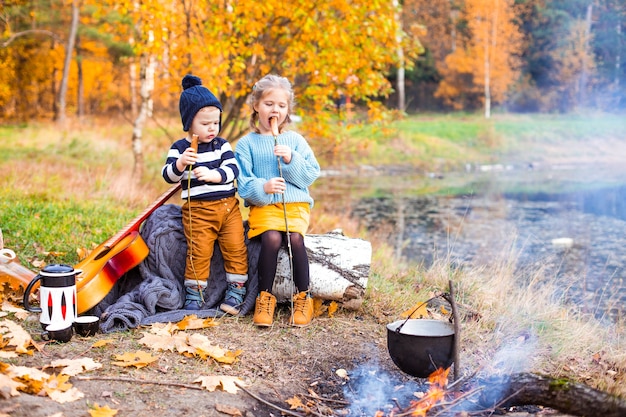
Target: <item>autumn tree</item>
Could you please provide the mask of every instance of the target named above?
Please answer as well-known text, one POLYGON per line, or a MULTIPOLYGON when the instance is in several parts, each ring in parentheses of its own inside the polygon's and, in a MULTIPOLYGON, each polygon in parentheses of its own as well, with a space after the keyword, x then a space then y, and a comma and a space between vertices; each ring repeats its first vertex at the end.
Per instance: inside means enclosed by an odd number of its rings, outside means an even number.
POLYGON ((454 51, 445 58, 445 65, 442 71, 443 79, 436 93, 455 108, 464 108, 472 100, 479 100, 483 103, 485 117, 490 118, 492 103, 503 102, 512 85, 518 80, 521 65, 520 56, 523 46, 521 33, 516 18, 515 0, 465 0, 462 17, 467 23, 467 37, 454 51))

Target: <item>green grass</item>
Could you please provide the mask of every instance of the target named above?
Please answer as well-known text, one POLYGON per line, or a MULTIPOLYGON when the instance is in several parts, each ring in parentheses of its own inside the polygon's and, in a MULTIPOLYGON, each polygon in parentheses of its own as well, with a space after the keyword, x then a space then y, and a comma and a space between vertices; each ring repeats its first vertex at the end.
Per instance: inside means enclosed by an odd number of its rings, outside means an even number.
POLYGON ((0 198, 0 227, 3 233, 5 246, 14 250, 24 265, 43 260, 47 263, 63 263, 73 265, 79 261, 77 252, 79 248, 91 249, 96 245, 105 241, 126 225, 133 216, 129 209, 117 207, 110 202, 102 201, 93 202, 88 200, 74 202, 44 198, 40 199, 36 196, 20 197, 1 193, 0 198))

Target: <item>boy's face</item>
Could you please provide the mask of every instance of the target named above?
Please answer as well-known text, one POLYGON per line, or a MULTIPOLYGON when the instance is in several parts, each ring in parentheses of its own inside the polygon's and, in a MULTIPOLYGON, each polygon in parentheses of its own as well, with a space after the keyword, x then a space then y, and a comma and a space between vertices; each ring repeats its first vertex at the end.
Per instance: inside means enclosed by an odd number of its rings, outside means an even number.
POLYGON ((204 107, 197 112, 193 120, 189 130, 189 135, 196 134, 199 138, 199 142, 209 142, 219 134, 220 118, 220 110, 216 107, 211 106, 209 107, 204 107))

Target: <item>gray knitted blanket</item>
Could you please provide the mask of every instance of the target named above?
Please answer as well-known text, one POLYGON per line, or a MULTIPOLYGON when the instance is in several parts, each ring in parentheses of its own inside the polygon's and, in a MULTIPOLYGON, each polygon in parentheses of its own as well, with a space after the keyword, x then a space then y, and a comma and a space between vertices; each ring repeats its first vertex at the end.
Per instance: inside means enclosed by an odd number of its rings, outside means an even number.
MULTIPOLYGON (((187 315, 194 314, 201 318, 220 316, 224 314, 218 308, 224 297, 227 287, 226 275, 221 252, 217 242, 211 264, 211 271, 207 287, 204 292, 205 303, 202 310, 194 311, 180 310, 184 303, 185 293, 183 285, 187 246, 183 231, 181 207, 172 203, 158 208, 147 218, 139 232, 149 249, 149 254, 142 262, 119 279, 106 297, 92 309, 90 313, 101 317, 100 330, 105 333, 121 331, 156 322, 178 322, 187 315)), ((253 309, 258 290, 257 266, 260 249, 260 243, 247 240, 249 268, 247 290, 241 310, 240 315, 245 315, 253 309)))

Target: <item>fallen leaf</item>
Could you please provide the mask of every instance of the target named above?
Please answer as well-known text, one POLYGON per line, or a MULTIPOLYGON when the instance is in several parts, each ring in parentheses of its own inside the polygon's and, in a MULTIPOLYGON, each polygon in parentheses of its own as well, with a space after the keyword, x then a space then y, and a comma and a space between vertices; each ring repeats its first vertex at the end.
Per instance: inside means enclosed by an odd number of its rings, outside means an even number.
POLYGON ((30 334, 23 329, 20 325, 8 319, 0 320, 0 334, 4 335, 4 338, 8 339, 7 346, 14 346, 17 353, 23 353, 32 354, 32 352, 27 349, 31 344, 32 340, 30 334))
POLYGON ((326 310, 326 305, 325 307, 323 303, 324 301, 322 299, 318 298, 313 298, 313 309, 314 311, 313 316, 316 317, 323 315, 326 310))
POLYGON ((26 387, 25 385, 12 379, 9 375, 0 374, 0 391, 4 392, 8 391, 11 396, 16 396, 20 395, 18 390, 26 387))
POLYGON ((214 327, 219 324, 212 319, 214 318, 209 318, 201 319, 194 315, 189 315, 191 316, 186 316, 179 322, 177 324, 178 329, 183 330, 188 330, 201 329, 205 328, 214 327))
POLYGON ((75 401, 84 397, 84 393, 73 387, 68 390, 64 392, 58 391, 53 391, 48 394, 51 399, 59 403, 64 403, 71 402, 75 401))
POLYGON ((159 335, 151 333, 144 332, 143 334, 144 336, 138 342, 155 350, 170 351, 174 352, 176 348, 175 339, 168 335, 159 335))
POLYGON ((408 318, 415 319, 424 318, 428 316, 427 303, 425 302, 418 302, 417 304, 405 311, 400 314, 401 318, 408 318))
POLYGON ((330 318, 334 317, 334 313, 338 310, 339 306, 339 304, 335 301, 331 301, 329 306, 328 307, 328 315, 330 318))
POLYGON ((134 352, 128 352, 121 355, 115 355, 116 361, 111 362, 111 364, 124 367, 133 366, 137 368, 141 368, 146 366, 155 361, 159 359, 151 355, 147 352, 139 351, 134 352))
POLYGON ((215 375, 213 376, 202 376, 196 379, 194 382, 200 382, 202 387, 211 392, 216 390, 219 386, 224 391, 233 394, 237 394, 238 390, 237 383, 240 385, 244 385, 243 381, 240 378, 232 376, 215 375))
POLYGON ((305 407, 300 398, 296 396, 286 400, 286 402, 290 405, 290 409, 294 409, 303 408, 305 407))
POLYGON ((235 407, 224 405, 217 403, 215 406, 216 410, 223 413, 234 416, 242 416, 242 412, 238 409, 235 407))
POLYGON ((26 319, 29 315, 30 313, 26 310, 15 305, 10 302, 5 300, 2 304, 2 308, 1 308, 3 312, 12 313, 14 313, 14 316, 18 319, 22 320, 26 319))
POLYGON ((83 372, 92 370, 102 368, 102 364, 96 362, 91 358, 79 358, 75 359, 62 359, 53 361, 50 366, 51 368, 65 367, 59 371, 60 373, 71 376, 75 376, 83 372))
POLYGON ((104 346, 115 343, 113 339, 103 339, 94 343, 94 344, 91 346, 95 348, 104 346))
POLYGON ((90 410, 88 411, 91 417, 109 417, 117 415, 118 410, 112 409, 108 407, 108 405, 101 407, 98 403, 94 403, 94 404, 90 410))

